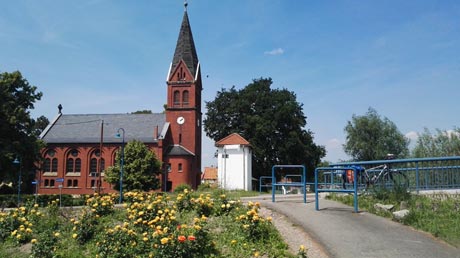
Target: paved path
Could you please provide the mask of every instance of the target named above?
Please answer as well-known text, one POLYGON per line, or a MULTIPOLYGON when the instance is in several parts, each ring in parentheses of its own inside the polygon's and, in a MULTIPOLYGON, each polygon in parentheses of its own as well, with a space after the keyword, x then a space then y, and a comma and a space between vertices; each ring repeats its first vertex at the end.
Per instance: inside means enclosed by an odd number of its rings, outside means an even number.
POLYGON ((437 239, 426 233, 420 232, 385 218, 382 218, 366 212, 354 213, 353 208, 333 201, 321 199, 319 205, 320 211, 315 210, 314 198, 310 196, 307 199, 307 205, 303 203, 302 197, 294 198, 277 198, 274 204, 269 196, 258 196, 260 197, 243 198, 248 200, 259 201, 263 206, 285 215, 296 225, 300 226, 325 248, 331 257, 344 258, 398 257, 415 257, 419 258, 450 257, 460 258, 460 249, 451 246, 437 239))

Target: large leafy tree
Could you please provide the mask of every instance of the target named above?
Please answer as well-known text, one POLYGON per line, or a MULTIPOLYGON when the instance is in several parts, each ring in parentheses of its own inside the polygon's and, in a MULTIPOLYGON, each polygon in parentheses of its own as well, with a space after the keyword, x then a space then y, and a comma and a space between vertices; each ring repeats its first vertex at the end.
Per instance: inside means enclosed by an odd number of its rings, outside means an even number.
POLYGON ((30 187, 30 182, 35 176, 34 162, 39 158, 39 150, 43 146, 38 139, 38 136, 45 125, 46 121, 44 117, 40 118, 36 121, 31 117, 30 112, 34 107, 34 103, 41 99, 42 93, 37 91, 37 87, 29 84, 19 71, 11 73, 0 73, 0 182, 12 182, 16 186, 18 182, 18 177, 19 165, 14 165, 12 160, 19 159, 22 173, 22 187, 27 191, 30 187))
POLYGON ((344 129, 346 134, 346 142, 344 145, 344 151, 356 161, 363 161, 384 159, 387 154, 395 154, 399 159, 407 156, 409 152, 408 148, 409 140, 400 132, 395 124, 386 117, 382 119, 375 109, 369 108, 366 114, 362 116, 353 115, 351 121, 348 122, 344 129))
POLYGON ((325 154, 324 147, 316 145, 313 141, 313 133, 305 129, 306 119, 301 104, 297 102, 295 93, 291 92, 286 89, 271 89, 272 82, 270 78, 261 78, 255 80, 244 88, 236 91, 235 87, 218 91, 215 100, 206 103, 207 111, 204 126, 206 134, 216 142, 232 133, 238 133, 250 142, 253 149, 253 177, 271 174, 271 166, 279 164, 305 164, 311 172, 325 154))
POLYGON ((412 152, 413 156, 418 158, 429 157, 456 156, 460 156, 460 128, 456 128, 453 130, 449 131, 437 129, 435 134, 432 134, 426 127, 424 132, 418 135, 417 141, 415 146, 412 152))
MULTIPOLYGON (((126 144, 124 151, 123 182, 123 189, 128 191, 133 190, 140 190, 147 191, 157 189, 160 187, 160 182, 158 176, 161 172, 161 162, 156 157, 154 153, 143 143, 139 141, 131 141, 126 144)), ((106 169, 105 174, 105 180, 110 183, 113 184, 115 189, 119 189, 121 152, 119 151, 116 156, 116 160, 115 165, 106 169)))

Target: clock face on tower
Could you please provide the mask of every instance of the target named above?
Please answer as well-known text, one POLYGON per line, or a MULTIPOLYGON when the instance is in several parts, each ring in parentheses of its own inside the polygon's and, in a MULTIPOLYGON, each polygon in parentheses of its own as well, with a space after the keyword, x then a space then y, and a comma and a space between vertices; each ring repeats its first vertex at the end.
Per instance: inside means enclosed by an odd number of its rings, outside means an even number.
POLYGON ((180 125, 184 124, 185 120, 185 118, 181 116, 177 118, 177 123, 180 125))

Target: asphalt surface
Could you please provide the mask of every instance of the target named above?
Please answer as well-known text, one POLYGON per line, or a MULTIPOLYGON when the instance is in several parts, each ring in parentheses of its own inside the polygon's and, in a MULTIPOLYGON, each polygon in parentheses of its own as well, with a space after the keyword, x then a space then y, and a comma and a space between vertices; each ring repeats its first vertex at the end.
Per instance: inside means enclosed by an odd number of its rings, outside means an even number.
POLYGON ((262 206, 280 213, 286 216, 295 224, 301 227, 320 244, 322 245, 330 257, 345 258, 354 258, 363 257, 367 258, 376 257, 415 257, 419 258, 450 257, 460 258, 460 250, 441 241, 426 233, 418 231, 393 221, 365 212, 354 213, 353 208, 333 201, 320 199, 319 205, 320 211, 315 211, 314 196, 307 196, 307 204, 303 203, 302 196, 285 198, 276 196, 276 202, 272 202, 271 195, 254 197, 244 199, 260 202, 262 206))

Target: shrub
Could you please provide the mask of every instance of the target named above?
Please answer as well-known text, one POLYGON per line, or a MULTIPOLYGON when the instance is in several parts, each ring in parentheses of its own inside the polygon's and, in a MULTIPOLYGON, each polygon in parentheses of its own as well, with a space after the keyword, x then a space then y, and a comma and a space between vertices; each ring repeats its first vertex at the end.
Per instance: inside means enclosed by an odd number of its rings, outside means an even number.
POLYGON ((183 190, 186 190, 191 191, 192 189, 192 187, 190 185, 186 184, 180 184, 174 189, 174 193, 181 193, 185 191, 183 190))

